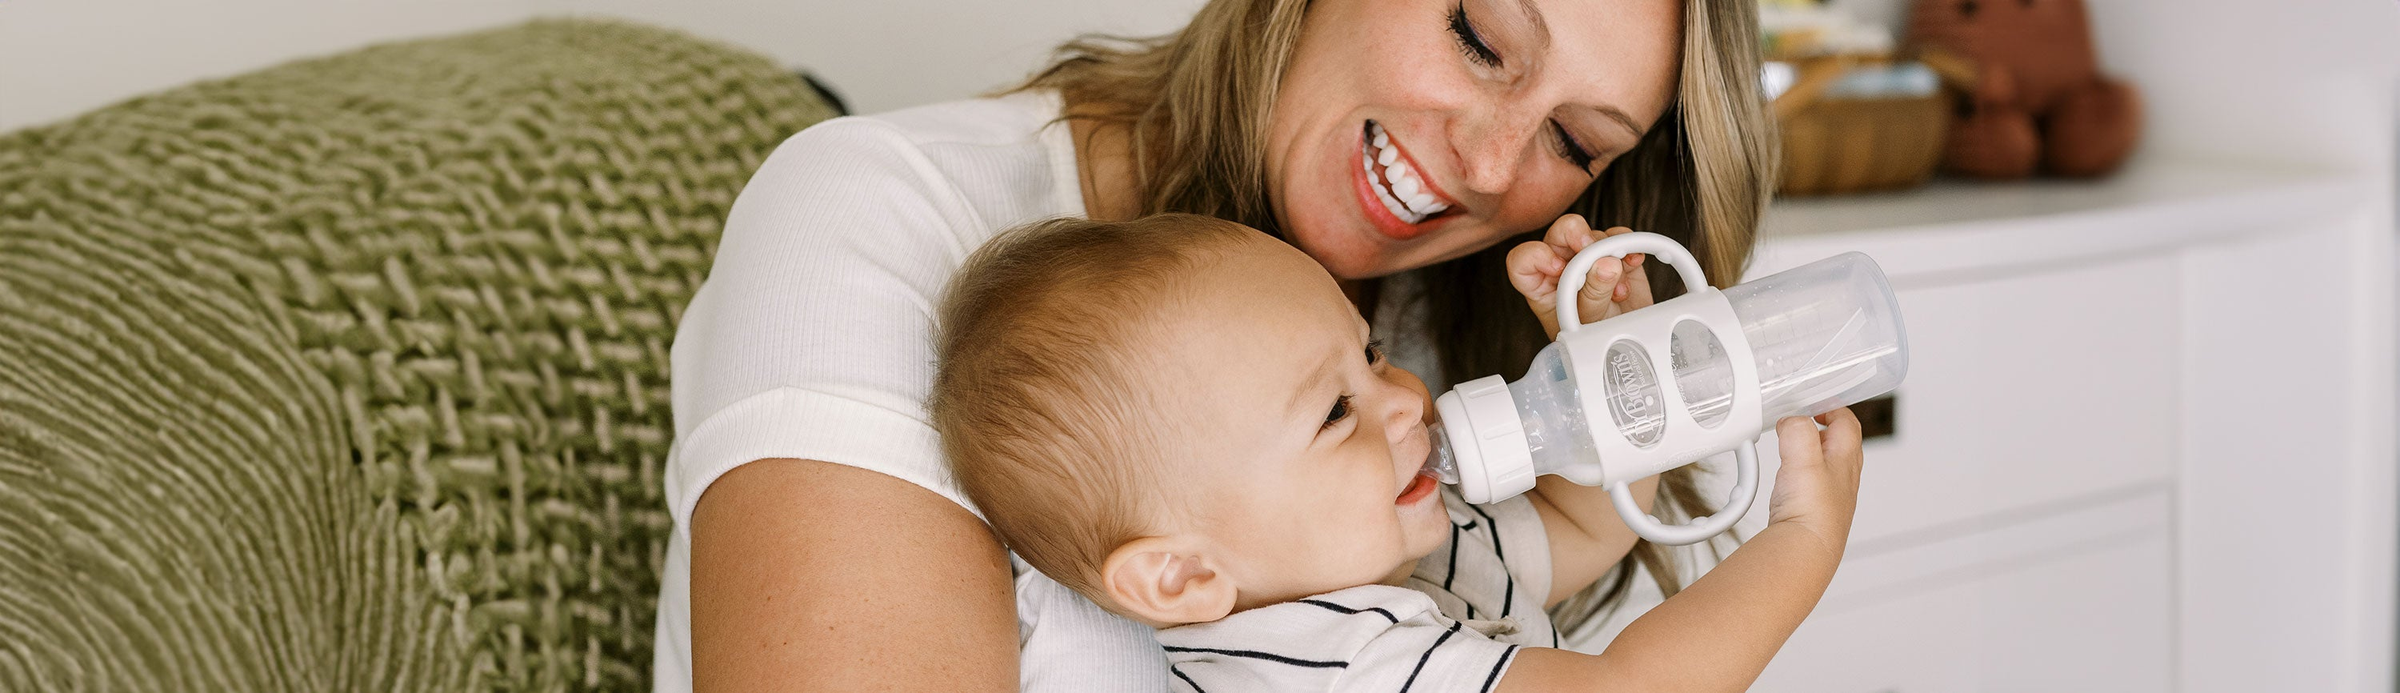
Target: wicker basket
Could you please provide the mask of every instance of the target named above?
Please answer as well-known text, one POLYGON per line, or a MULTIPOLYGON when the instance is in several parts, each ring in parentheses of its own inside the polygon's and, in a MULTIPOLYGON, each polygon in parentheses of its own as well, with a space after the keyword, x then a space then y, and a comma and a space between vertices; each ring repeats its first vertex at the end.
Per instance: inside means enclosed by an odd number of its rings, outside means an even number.
POLYGON ((1780 126, 1783 151, 1781 195, 1841 194, 1900 189, 1921 184, 1931 176, 1940 161, 1950 117, 1949 97, 1939 92, 1919 97, 1822 99, 1823 89, 1855 63, 1847 60, 1822 60, 1804 64, 1795 86, 1774 101, 1774 109, 1780 126))

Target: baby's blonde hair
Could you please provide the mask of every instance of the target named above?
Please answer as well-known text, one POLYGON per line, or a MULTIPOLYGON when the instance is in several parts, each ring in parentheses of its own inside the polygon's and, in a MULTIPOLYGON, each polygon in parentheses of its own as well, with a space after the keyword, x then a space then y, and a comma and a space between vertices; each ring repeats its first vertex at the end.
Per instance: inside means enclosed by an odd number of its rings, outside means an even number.
POLYGON ((939 315, 938 370, 929 402, 947 460, 963 490, 1007 546, 1045 575, 1103 604, 1100 569, 1115 548, 1154 531, 1168 503, 1159 476, 1164 460, 1153 415, 1164 406, 1141 385, 1140 330, 1172 307, 1180 275, 1202 264, 1219 249, 1264 235, 1236 223, 1198 215, 1167 214, 1120 222, 1057 218, 1008 231, 973 254, 954 277, 939 315))

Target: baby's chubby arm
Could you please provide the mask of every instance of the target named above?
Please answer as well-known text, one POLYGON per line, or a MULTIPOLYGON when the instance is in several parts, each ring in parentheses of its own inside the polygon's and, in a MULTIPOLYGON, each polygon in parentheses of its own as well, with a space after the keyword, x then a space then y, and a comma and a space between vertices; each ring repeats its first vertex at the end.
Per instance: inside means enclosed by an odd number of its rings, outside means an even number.
POLYGON ((1541 691, 1741 691, 1748 687, 1823 595, 1846 547, 1863 461, 1858 420, 1845 408, 1816 417, 1822 431, 1805 418, 1787 418, 1777 424, 1782 463, 1770 501, 1770 524, 1697 581, 1636 620, 1598 656, 1553 649, 1527 649, 1518 655, 1496 690, 1509 693, 1541 691))
MULTIPOLYGON (((1601 578, 1626 555, 1639 539, 1615 513, 1605 488, 1582 486, 1557 476, 1541 476, 1527 496, 1542 519, 1550 543, 1553 568, 1552 586, 1544 604, 1555 605, 1601 578)), ((1523 295, 1551 338, 1557 337, 1556 297, 1561 273, 1574 254, 1597 239, 1632 232, 1623 227, 1595 231, 1578 215, 1566 215, 1553 224, 1542 240, 1526 242, 1511 250, 1506 262, 1510 283, 1523 295)), ((1577 297, 1579 313, 1587 324, 1647 306, 1653 302, 1641 254, 1632 254, 1622 260, 1603 258, 1594 263, 1577 297)), ((1645 512, 1650 512, 1659 480, 1654 476, 1630 485, 1645 512)))

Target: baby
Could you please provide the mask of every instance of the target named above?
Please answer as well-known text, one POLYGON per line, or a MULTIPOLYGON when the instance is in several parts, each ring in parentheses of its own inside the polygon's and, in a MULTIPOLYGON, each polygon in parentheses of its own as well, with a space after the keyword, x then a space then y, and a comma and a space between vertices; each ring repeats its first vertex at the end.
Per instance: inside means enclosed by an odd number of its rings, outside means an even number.
MULTIPOLYGON (((1419 378, 1385 361, 1352 303, 1319 263, 1283 242, 1238 224, 1198 216, 1164 215, 1127 222, 1053 220, 1010 232, 976 252, 956 277, 941 313, 940 363, 931 412, 958 480, 1006 545, 1034 567, 1113 612, 1157 628, 1178 690, 1583 691, 1743 690, 1821 597, 1846 545, 1862 458, 1856 421, 1845 411, 1779 423, 1782 463, 1771 498, 1770 525, 1697 581, 1635 621, 1599 655, 1563 650, 1544 610, 1600 579, 1634 542, 1602 491, 1548 478, 1524 496, 1488 505, 1467 505, 1428 471, 1430 398, 1419 378)), ((1509 255, 1512 281, 1545 316, 1566 258, 1598 235, 1572 217, 1509 255)), ((1601 316, 1648 301, 1636 260, 1598 263, 1582 315, 1601 316)))

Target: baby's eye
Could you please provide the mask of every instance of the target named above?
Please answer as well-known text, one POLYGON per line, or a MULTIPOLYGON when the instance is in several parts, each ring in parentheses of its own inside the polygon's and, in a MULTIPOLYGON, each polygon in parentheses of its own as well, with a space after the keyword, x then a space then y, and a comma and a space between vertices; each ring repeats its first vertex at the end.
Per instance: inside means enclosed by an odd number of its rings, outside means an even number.
POLYGON ((1337 399, 1322 424, 1320 430, 1329 429, 1350 415, 1351 411, 1351 395, 1341 395, 1337 399))
POLYGON ((1367 363, 1370 365, 1376 365, 1382 363, 1385 357, 1382 340, 1372 340, 1366 346, 1364 351, 1367 363))

